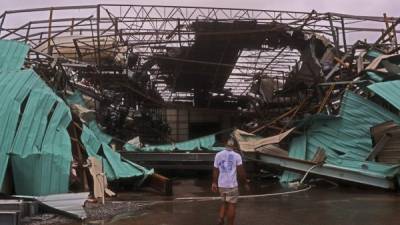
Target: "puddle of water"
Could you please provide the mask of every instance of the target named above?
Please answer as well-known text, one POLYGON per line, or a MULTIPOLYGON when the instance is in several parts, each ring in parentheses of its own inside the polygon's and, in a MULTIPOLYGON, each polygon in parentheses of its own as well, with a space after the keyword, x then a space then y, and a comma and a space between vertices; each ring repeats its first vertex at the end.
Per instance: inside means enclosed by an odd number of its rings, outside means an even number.
MULTIPOLYGON (((238 204, 236 225, 263 225, 267 224, 280 225, 343 225, 352 224, 375 225, 398 225, 398 213, 400 209, 400 196, 394 193, 375 190, 365 190, 356 188, 340 187, 333 189, 325 187, 314 188, 309 191, 291 195, 246 199, 241 199, 238 204)), ((136 212, 118 215, 111 219, 100 221, 93 221, 85 224, 137 225, 215 225, 220 201, 194 201, 190 202, 178 201, 172 201, 160 203, 136 212)), ((178 192, 175 197, 200 196, 211 196, 208 188, 209 182, 182 181, 179 185, 178 192), (185 185, 191 191, 185 192, 185 185)), ((274 193, 288 190, 273 182, 254 184, 251 193, 241 193, 244 194, 274 193)))

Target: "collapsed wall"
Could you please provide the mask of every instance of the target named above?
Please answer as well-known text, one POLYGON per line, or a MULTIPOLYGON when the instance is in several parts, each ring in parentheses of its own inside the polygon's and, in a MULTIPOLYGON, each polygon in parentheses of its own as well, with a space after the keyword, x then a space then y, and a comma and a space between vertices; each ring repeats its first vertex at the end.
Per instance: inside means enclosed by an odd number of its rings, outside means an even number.
POLYGON ((14 41, 0 40, 1 53, 0 58, 0 97, 2 104, 0 108, 0 117, 3 121, 0 128, 0 187, 2 187, 6 176, 12 175, 15 193, 19 195, 28 195, 37 196, 69 192, 71 172, 74 169, 83 169, 84 159, 74 159, 71 141, 83 143, 84 148, 80 148, 80 155, 95 157, 104 164, 106 177, 111 181, 123 178, 129 178, 140 177, 142 181, 153 172, 121 158, 119 154, 110 148, 109 143, 111 139, 98 128, 95 120, 83 126, 82 135, 76 139, 69 134, 68 128, 72 122, 72 117, 70 108, 40 77, 33 69, 23 69, 24 60, 29 49, 28 45, 14 41), (72 168, 73 162, 80 164, 78 168, 72 168), (11 168, 12 172, 7 174, 7 168, 11 168))

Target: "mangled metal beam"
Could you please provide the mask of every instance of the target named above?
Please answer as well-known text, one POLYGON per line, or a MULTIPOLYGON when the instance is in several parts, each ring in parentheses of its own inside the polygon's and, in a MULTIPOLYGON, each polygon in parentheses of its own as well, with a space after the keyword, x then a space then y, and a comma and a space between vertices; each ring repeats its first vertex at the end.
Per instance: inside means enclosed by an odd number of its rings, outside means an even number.
POLYGON ((256 157, 252 158, 252 159, 268 165, 282 168, 297 172, 304 173, 309 173, 313 175, 336 179, 339 180, 354 183, 366 185, 386 189, 395 189, 395 180, 377 173, 369 172, 362 172, 325 163, 325 164, 318 165, 315 163, 309 161, 301 160, 296 159, 287 157, 272 155, 271 154, 259 153, 256 157))
POLYGON ((126 159, 136 163, 140 163, 146 166, 157 169, 179 169, 202 170, 208 170, 212 169, 212 165, 216 153, 184 153, 159 153, 155 152, 153 153, 135 152, 131 152, 121 151, 120 154, 126 159))

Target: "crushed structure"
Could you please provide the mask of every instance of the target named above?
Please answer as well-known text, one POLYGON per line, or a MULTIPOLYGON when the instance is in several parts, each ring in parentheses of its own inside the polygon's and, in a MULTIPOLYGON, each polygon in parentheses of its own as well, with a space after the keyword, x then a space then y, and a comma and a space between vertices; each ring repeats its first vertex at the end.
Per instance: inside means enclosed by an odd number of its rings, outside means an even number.
POLYGON ((398 141, 400 120, 400 61, 397 26, 400 18, 359 16, 331 13, 192 7, 100 4, 96 5, 43 8, 7 11, 0 15, 0 98, 3 103, 0 109, 0 186, 2 192, 38 196, 65 193, 72 191, 90 191, 109 190, 104 182, 90 182, 90 176, 105 176, 110 184, 128 180, 138 185, 147 182, 169 190, 171 186, 151 169, 140 166, 138 162, 166 162, 161 168, 204 168, 209 166, 214 154, 221 149, 215 138, 219 133, 230 133, 247 160, 281 168, 280 181, 284 183, 300 180, 306 174, 388 189, 397 189, 400 164, 400 146, 398 141), (34 20, 19 24, 17 17, 29 18, 35 13, 34 20), (93 167, 104 169, 104 175, 93 167))

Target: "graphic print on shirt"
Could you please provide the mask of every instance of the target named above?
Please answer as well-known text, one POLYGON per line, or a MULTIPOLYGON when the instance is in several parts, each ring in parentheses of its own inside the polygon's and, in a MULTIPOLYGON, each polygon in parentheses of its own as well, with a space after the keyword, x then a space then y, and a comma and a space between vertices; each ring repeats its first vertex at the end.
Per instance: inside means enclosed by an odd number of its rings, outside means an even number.
POLYGON ((229 154, 226 161, 225 159, 224 161, 224 159, 220 161, 219 166, 221 174, 222 173, 228 173, 232 171, 233 170, 234 160, 234 156, 233 154, 229 154))

